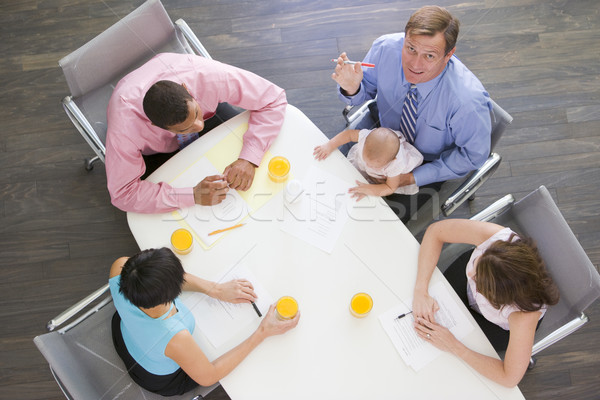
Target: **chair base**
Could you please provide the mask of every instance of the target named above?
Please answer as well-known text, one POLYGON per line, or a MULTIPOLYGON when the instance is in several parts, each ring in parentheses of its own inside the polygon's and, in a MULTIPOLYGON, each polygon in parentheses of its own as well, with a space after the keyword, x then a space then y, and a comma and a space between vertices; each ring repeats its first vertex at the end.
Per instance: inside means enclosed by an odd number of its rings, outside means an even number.
POLYGON ((92 158, 88 158, 84 160, 84 166, 87 172, 94 170, 93 169, 94 163, 95 163, 100 160, 99 156, 96 156, 92 158))

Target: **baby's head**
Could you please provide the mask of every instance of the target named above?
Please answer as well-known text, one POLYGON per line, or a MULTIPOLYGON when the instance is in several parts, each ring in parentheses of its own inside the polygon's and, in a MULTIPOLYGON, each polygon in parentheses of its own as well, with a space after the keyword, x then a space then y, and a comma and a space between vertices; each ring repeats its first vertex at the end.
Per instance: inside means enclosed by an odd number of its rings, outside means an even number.
POLYGON ((365 162, 370 168, 383 168, 393 160, 394 160, 399 150, 400 142, 396 133, 388 128, 376 128, 368 135, 365 141, 362 155, 365 162))

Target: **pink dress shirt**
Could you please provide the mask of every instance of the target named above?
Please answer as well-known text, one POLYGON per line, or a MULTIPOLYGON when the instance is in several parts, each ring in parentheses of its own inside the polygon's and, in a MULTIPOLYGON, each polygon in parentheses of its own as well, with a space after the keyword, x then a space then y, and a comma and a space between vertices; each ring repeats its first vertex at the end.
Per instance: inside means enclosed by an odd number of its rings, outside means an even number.
MULTIPOLYGON (((482 294, 477 291, 476 287, 476 283, 473 278, 476 272, 476 261, 495 241, 508 241, 510 237, 514 232, 509 228, 504 228, 493 235, 474 249, 466 268, 467 282, 467 293, 470 307, 484 316, 489 321, 499 326, 505 330, 509 330, 508 316, 515 311, 522 311, 515 305, 506 305, 497 310, 482 294)), ((540 310, 541 311, 540 320, 545 314, 547 307, 544 305, 540 310)), ((513 240, 517 240, 519 236, 514 236, 513 240)))
POLYGON ((263 156, 281 129, 287 103, 284 90, 270 82, 250 72, 203 57, 186 54, 163 53, 156 56, 139 68, 125 76, 116 86, 109 102, 107 113, 106 168, 108 189, 114 206, 128 212, 152 213, 165 212, 194 205, 193 188, 174 188, 164 182, 158 184, 140 179, 146 169, 142 155, 175 152, 178 148, 176 134, 152 125, 143 111, 143 98, 148 89, 158 80, 169 80, 179 83, 184 83, 194 99, 198 102, 205 120, 213 116, 219 103, 225 102, 251 111, 239 158, 259 166, 263 156))

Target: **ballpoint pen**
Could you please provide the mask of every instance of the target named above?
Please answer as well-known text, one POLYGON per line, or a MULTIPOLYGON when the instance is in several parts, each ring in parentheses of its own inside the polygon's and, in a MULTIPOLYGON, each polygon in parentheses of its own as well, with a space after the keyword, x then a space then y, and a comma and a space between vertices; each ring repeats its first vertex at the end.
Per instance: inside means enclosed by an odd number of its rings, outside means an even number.
POLYGON ((397 319, 401 319, 408 315, 412 313, 412 311, 408 311, 410 312, 404 313, 402 314, 397 317, 397 319))
POLYGON ((256 305, 255 302, 251 302, 252 305, 254 309, 259 317, 262 317, 262 314, 259 309, 256 305))
MULTIPOLYGON (((349 65, 359 64, 364 67, 370 68, 374 68, 375 66, 375 64, 359 62, 357 61, 353 61, 347 60, 342 62, 345 64, 351 64, 349 65)), ((331 59, 332 62, 337 62, 337 59, 331 59)))

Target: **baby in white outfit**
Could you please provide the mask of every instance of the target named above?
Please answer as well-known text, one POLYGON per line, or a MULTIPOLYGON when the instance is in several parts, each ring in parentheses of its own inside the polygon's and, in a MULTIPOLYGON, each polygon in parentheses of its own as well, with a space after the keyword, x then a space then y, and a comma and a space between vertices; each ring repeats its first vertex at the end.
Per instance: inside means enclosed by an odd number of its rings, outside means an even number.
POLYGON ((359 200, 367 195, 378 196, 386 196, 393 193, 408 194, 416 194, 420 188, 415 184, 400 186, 402 175, 409 173, 423 162, 423 157, 417 149, 405 140, 402 134, 388 128, 377 128, 370 131, 365 129, 361 130, 346 130, 341 132, 325 144, 315 148, 313 154, 317 160, 323 160, 336 148, 348 142, 358 142, 349 151, 348 158, 370 184, 355 181, 358 186, 350 189, 350 193, 359 200))

